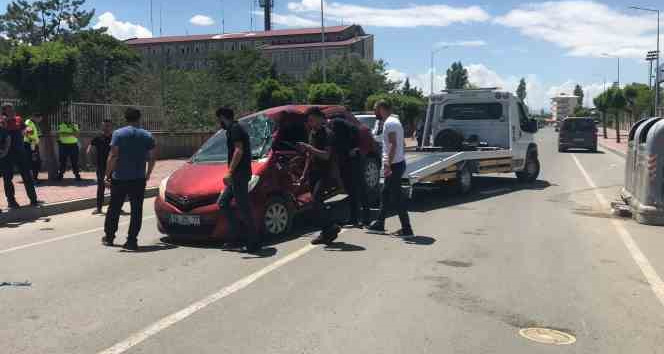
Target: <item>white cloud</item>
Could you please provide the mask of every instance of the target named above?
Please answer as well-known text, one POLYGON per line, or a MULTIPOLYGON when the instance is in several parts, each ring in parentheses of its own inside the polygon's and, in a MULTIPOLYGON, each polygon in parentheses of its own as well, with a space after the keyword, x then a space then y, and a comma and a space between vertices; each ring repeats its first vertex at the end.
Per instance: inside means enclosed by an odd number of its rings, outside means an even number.
MULTIPOLYGON (((272 13, 272 19, 273 23, 284 26, 291 27, 313 27, 320 26, 320 21, 312 20, 295 15, 291 14, 284 15, 275 13, 272 13)), ((260 15, 264 14, 261 11, 260 15)))
POLYGON ((466 40, 466 41, 444 42, 439 42, 434 46, 439 48, 442 47, 476 47, 485 46, 488 44, 483 40, 466 40))
POLYGON ((139 25, 128 22, 117 21, 115 17, 111 12, 106 12, 99 16, 97 22, 93 27, 96 29, 104 27, 108 28, 107 33, 116 38, 122 40, 133 38, 150 38, 154 35, 147 29, 139 25))
POLYGON ((205 27, 206 26, 212 26, 216 23, 215 22, 212 18, 204 15, 194 15, 189 21, 192 25, 205 27))
MULTIPOLYGON (((563 83, 559 85, 550 87, 546 94, 550 97, 564 93, 568 95, 572 95, 576 84, 580 84, 584 92, 584 106, 590 107, 594 106, 593 99, 604 91, 605 87, 604 83, 590 83, 586 84, 577 82, 572 80, 568 80, 563 83)), ((608 87, 612 84, 607 82, 606 87, 608 87)))
POLYGON ((656 40, 656 21, 651 15, 640 13, 629 14, 615 10, 604 4, 592 1, 563 1, 555 2, 529 3, 502 16, 495 18, 493 22, 506 26, 519 29, 522 34, 538 40, 550 42, 566 49, 571 56, 598 57, 603 53, 609 53, 621 57, 642 58, 648 50, 652 49, 656 40))
MULTIPOLYGON (((329 3, 325 2, 325 17, 334 21, 380 27, 416 27, 421 26, 444 27, 456 23, 483 22, 489 20, 490 15, 479 6, 455 7, 444 5, 411 5, 401 8, 381 8, 364 6, 335 2, 329 3)), ((320 14, 320 0, 302 0, 298 2, 288 2, 288 9, 296 13, 313 15, 320 14)))

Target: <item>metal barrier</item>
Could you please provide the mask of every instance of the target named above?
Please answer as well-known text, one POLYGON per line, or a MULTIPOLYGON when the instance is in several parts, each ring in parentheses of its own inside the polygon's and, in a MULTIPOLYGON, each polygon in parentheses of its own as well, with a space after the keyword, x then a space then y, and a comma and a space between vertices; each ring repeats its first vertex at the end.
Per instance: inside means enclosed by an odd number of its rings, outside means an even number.
POLYGON ((630 138, 632 142, 631 152, 628 152, 625 187, 622 192, 622 198, 629 206, 633 216, 638 223, 653 225, 664 225, 664 118, 651 118, 643 121, 630 132, 630 138))

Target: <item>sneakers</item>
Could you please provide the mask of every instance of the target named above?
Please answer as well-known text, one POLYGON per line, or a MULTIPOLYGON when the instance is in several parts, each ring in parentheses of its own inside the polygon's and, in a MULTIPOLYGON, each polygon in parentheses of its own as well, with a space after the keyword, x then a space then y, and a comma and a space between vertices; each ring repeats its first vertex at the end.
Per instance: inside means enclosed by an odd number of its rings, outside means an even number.
POLYGON ((103 214, 102 210, 100 209, 97 209, 93 210, 91 214, 94 215, 98 215, 103 214))
POLYGON ((324 244, 329 244, 336 240, 341 229, 338 225, 334 225, 327 227, 322 230, 317 238, 311 241, 311 244, 315 245, 324 244))
POLYGON ((8 208, 11 209, 16 209, 20 208, 20 205, 14 200, 8 202, 8 208))
POLYGON ((411 228, 403 228, 391 234, 393 236, 404 238, 411 238, 415 237, 415 236, 411 228))
POLYGON ((31 201, 30 205, 34 207, 37 206, 43 205, 44 203, 44 201, 38 200, 34 200, 32 201, 31 201))
POLYGON ((106 246, 111 247, 115 244, 113 244, 114 239, 113 237, 104 236, 101 240, 102 245, 106 246))
POLYGON ((384 226, 384 222, 376 221, 373 222, 373 223, 368 226, 367 230, 371 233, 377 233, 384 234, 386 231, 384 226))
POLYGON ((138 249, 138 247, 137 240, 130 240, 128 239, 124 245, 123 244, 122 248, 129 251, 137 251, 138 249))

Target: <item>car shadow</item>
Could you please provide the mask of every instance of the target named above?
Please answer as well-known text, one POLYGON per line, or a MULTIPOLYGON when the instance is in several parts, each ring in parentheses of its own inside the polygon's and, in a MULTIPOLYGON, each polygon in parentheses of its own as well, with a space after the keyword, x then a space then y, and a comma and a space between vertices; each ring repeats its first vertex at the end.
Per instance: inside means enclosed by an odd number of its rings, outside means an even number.
POLYGON ((367 249, 366 248, 358 245, 350 244, 349 244, 345 242, 332 242, 331 244, 325 245, 323 249, 327 251, 340 252, 351 252, 364 251, 367 249))
POLYGON ((605 152, 601 150, 591 151, 593 150, 579 149, 569 149, 564 152, 568 153, 572 153, 587 154, 605 154, 605 152))
POLYGON ((543 190, 556 185, 544 180, 538 180, 531 183, 521 183, 516 178, 507 177, 479 176, 473 178, 473 189, 468 195, 459 195, 452 187, 445 186, 437 189, 422 191, 415 191, 413 199, 409 201, 408 211, 417 212, 426 212, 439 209, 455 207, 466 208, 461 205, 525 190, 543 190))

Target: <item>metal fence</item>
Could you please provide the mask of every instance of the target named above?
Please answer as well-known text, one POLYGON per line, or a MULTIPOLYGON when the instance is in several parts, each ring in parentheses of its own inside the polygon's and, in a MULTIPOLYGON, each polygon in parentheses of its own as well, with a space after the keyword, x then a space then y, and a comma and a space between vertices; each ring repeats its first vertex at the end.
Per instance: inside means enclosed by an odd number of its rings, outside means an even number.
MULTIPOLYGON (((91 132, 99 130, 104 119, 110 119, 117 125, 121 125, 124 121, 124 113, 127 108, 135 108, 140 110, 142 114, 141 125, 146 129, 152 131, 165 131, 169 128, 167 119, 165 115, 162 107, 154 106, 121 105, 115 104, 103 104, 76 102, 63 104, 45 117, 51 122, 51 126, 55 129, 60 122, 71 120, 77 124, 82 132, 91 132)), ((17 107, 21 106, 20 100, 0 98, 0 105, 11 104, 17 107)))

